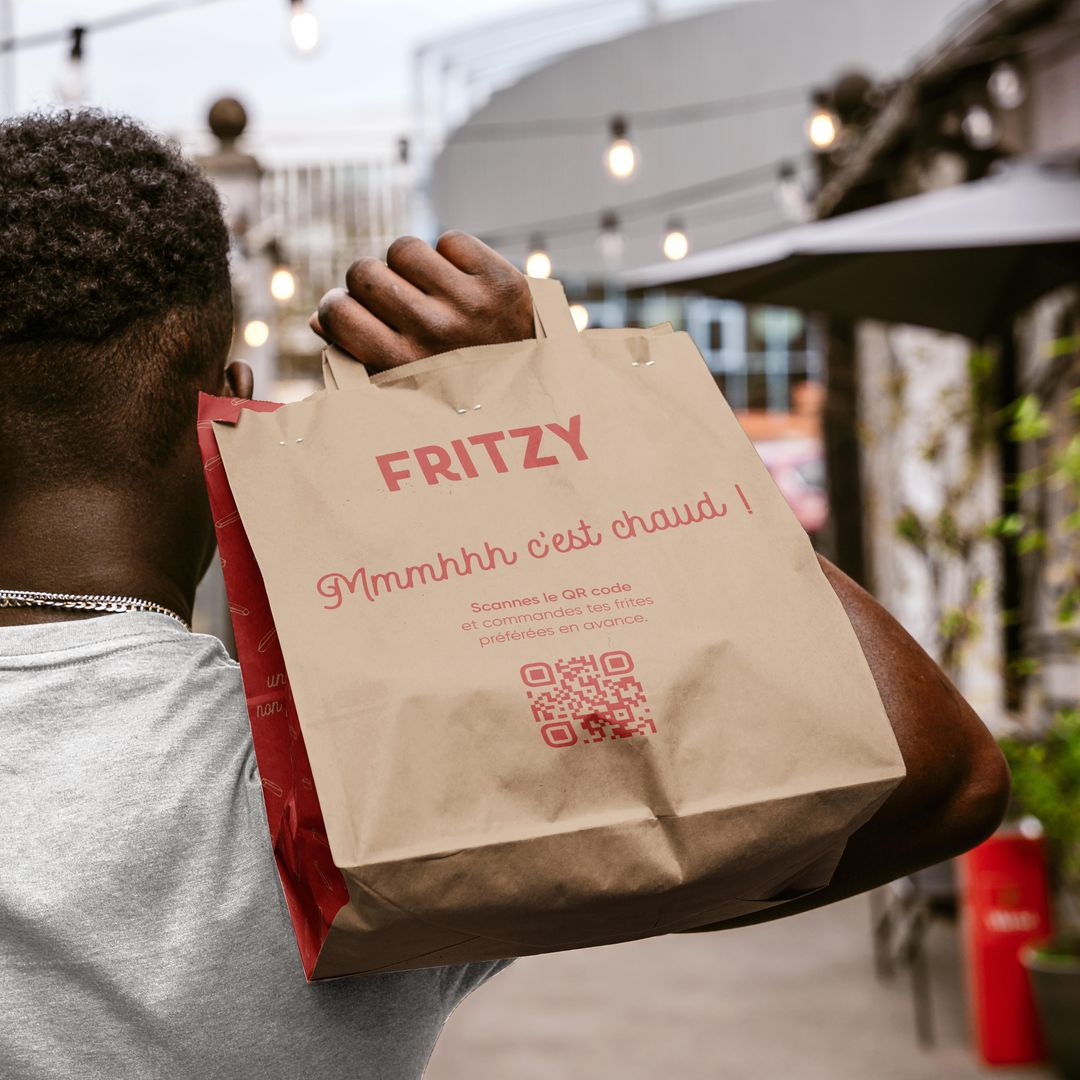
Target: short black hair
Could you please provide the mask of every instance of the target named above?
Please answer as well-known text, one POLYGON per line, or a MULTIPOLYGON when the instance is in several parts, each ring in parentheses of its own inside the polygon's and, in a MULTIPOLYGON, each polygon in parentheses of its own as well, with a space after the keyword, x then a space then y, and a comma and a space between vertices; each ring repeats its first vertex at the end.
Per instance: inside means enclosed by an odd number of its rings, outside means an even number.
POLYGON ((0 487, 13 480, 11 470, 33 470, 41 481, 71 481, 137 474, 168 463, 188 429, 194 430, 197 389, 217 387, 231 340, 233 318, 228 266, 229 239, 217 192, 206 177, 172 145, 129 118, 91 110, 25 114, 0 123, 0 474, 0 487))

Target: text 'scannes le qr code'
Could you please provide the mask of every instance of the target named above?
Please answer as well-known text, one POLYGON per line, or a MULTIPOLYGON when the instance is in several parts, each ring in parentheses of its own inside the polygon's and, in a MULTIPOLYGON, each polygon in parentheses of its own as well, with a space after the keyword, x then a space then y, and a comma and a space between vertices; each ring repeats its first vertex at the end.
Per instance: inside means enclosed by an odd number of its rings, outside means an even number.
POLYGON ((532 714, 547 745, 556 748, 655 733, 656 729, 643 686, 633 675, 634 663, 628 652, 612 651, 598 655, 582 655, 549 663, 537 662, 522 665, 520 676, 531 704, 532 714))

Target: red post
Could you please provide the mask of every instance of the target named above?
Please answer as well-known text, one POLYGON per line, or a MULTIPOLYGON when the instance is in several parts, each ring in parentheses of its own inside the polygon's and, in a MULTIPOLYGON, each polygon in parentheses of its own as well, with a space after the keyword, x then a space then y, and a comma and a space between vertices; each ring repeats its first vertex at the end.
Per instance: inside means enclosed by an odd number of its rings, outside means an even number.
POLYGON ((1050 936, 1050 917, 1044 845, 1042 840, 1029 838, 1009 829, 998 833, 962 857, 964 929, 971 1011, 978 1054, 988 1064, 1010 1064, 1043 1060, 1044 1048, 1027 974, 1018 958, 1021 948, 1029 942, 1050 936))

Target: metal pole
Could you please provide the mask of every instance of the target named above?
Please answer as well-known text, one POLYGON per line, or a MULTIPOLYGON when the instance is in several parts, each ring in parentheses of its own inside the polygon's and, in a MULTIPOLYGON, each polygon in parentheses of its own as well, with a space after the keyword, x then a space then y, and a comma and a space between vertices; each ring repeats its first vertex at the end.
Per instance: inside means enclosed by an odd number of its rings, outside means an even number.
POLYGON ((842 570, 860 584, 867 585, 863 530, 864 526, 859 442, 857 428, 858 404, 858 367, 854 322, 836 317, 825 320, 825 377, 826 395, 822 423, 829 505, 829 523, 830 549, 823 552, 842 570))

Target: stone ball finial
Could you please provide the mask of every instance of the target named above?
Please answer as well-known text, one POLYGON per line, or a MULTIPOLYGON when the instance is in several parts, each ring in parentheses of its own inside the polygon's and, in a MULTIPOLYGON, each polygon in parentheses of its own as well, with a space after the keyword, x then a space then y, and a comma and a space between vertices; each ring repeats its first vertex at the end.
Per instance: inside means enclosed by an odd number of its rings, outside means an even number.
POLYGON ((208 113, 208 123, 212 132, 224 146, 232 145, 247 127, 247 113, 240 101, 231 97, 223 97, 214 102, 208 113))

